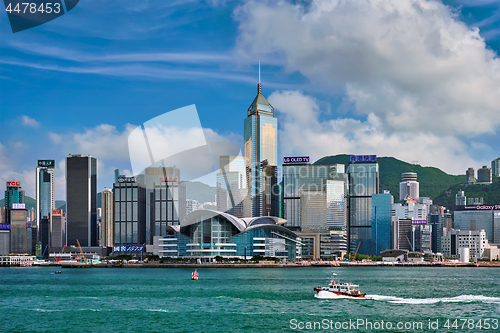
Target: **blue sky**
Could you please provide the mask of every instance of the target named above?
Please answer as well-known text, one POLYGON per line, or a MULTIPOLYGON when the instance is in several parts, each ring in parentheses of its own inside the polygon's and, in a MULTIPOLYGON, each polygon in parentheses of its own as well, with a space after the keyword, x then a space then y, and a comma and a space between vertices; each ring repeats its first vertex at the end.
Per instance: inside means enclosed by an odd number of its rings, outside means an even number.
POLYGON ((255 96, 258 77, 258 60, 261 59, 264 94, 276 108, 279 119, 280 155, 310 155, 314 160, 326 155, 341 154, 377 154, 439 167, 450 173, 464 173, 469 165, 476 169, 500 155, 500 60, 500 2, 491 0, 460 0, 437 2, 413 1, 353 1, 293 1, 171 1, 152 0, 148 1, 82 1, 70 12, 55 20, 32 29, 12 34, 6 13, 0 15, 0 181, 21 180, 28 195, 34 196, 35 167, 37 159, 55 159, 58 164, 56 198, 64 200, 64 158, 69 153, 91 154, 100 160, 99 189, 112 186, 114 168, 131 171, 126 138, 132 128, 168 111, 195 104, 208 139, 232 141, 241 145, 246 110, 255 96))

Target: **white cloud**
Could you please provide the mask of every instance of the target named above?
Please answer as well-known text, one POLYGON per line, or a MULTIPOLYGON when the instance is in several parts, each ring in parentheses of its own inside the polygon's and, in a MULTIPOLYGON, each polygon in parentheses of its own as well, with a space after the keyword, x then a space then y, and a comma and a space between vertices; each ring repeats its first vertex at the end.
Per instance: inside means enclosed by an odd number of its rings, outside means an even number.
POLYGON ((393 131, 411 132, 444 138, 457 134, 476 135, 482 133, 496 133, 500 122, 500 60, 496 54, 487 48, 477 29, 469 29, 464 23, 457 21, 446 6, 436 1, 412 0, 323 1, 313 0, 307 8, 282 1, 276 3, 251 1, 239 8, 235 14, 240 23, 240 30, 236 51, 241 57, 254 58, 271 54, 280 58, 285 69, 290 72, 298 71, 324 90, 343 88, 346 96, 361 114, 375 116, 382 125, 379 129, 390 136, 393 131))
POLYGON ((36 128, 40 126, 40 123, 38 122, 34 119, 29 117, 30 116, 23 115, 22 118, 22 123, 24 126, 36 128))
POLYGON ((466 145, 459 139, 453 136, 438 136, 431 133, 395 132, 388 134, 381 130, 382 122, 375 114, 369 114, 366 121, 362 121, 350 118, 341 118, 319 121, 320 109, 315 99, 298 91, 286 91, 282 92, 275 92, 269 96, 269 100, 278 111, 280 122, 280 137, 281 151, 284 156, 309 155, 313 161, 324 156, 340 154, 376 154, 380 156, 392 156, 407 162, 418 160, 419 164, 426 166, 434 166, 451 173, 463 174, 467 167, 485 162, 474 161, 465 151, 466 145), (303 114, 311 115, 304 127, 303 114))

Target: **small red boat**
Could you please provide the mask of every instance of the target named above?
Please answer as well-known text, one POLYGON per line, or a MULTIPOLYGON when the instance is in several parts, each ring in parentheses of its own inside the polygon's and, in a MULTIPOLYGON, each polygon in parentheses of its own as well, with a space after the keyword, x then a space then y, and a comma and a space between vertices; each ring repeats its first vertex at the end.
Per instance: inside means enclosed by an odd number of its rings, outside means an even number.
POLYGON ((198 274, 196 268, 194 272, 192 272, 192 276, 191 279, 194 280, 198 280, 198 274))
POLYGON ((333 279, 337 275, 334 273, 331 281, 328 287, 321 287, 321 286, 314 288, 318 295, 321 293, 331 293, 340 296, 345 296, 350 297, 361 298, 365 297, 366 293, 362 293, 356 289, 360 285, 356 285, 351 283, 343 283, 337 282, 333 279))

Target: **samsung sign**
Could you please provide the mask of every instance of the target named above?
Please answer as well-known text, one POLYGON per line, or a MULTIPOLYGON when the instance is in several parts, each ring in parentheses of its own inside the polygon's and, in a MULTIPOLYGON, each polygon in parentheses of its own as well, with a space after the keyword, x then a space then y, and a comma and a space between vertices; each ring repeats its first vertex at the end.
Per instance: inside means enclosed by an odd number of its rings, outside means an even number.
POLYGON ((309 156, 303 156, 301 157, 284 157, 283 163, 286 164, 303 164, 311 162, 309 156))
POLYGON ((377 159, 376 155, 350 155, 350 162, 376 162, 377 160, 377 159))
POLYGON ((25 209, 25 203, 13 203, 12 205, 12 209, 25 209))
POLYGON ((497 205, 473 205, 469 206, 457 205, 456 208, 457 211, 466 211, 471 210, 475 211, 488 210, 500 210, 500 204, 495 204, 497 205))
POLYGON ((0 230, 11 230, 11 225, 8 223, 0 223, 0 230))

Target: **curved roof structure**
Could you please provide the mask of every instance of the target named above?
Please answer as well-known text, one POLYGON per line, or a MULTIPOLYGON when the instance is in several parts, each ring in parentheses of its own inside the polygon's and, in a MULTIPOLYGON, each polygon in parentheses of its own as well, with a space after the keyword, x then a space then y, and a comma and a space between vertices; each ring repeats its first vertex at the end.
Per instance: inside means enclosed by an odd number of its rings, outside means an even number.
POLYGON ((247 223, 244 220, 227 213, 213 210, 195 210, 186 216, 179 226, 184 227, 200 222, 201 218, 205 219, 211 217, 222 216, 232 223, 240 232, 244 231, 247 227, 247 223))
POLYGON ((246 222, 247 226, 251 226, 261 224, 274 224, 279 225, 283 224, 287 221, 286 220, 278 217, 270 216, 263 216, 259 217, 243 218, 241 219, 246 222))

